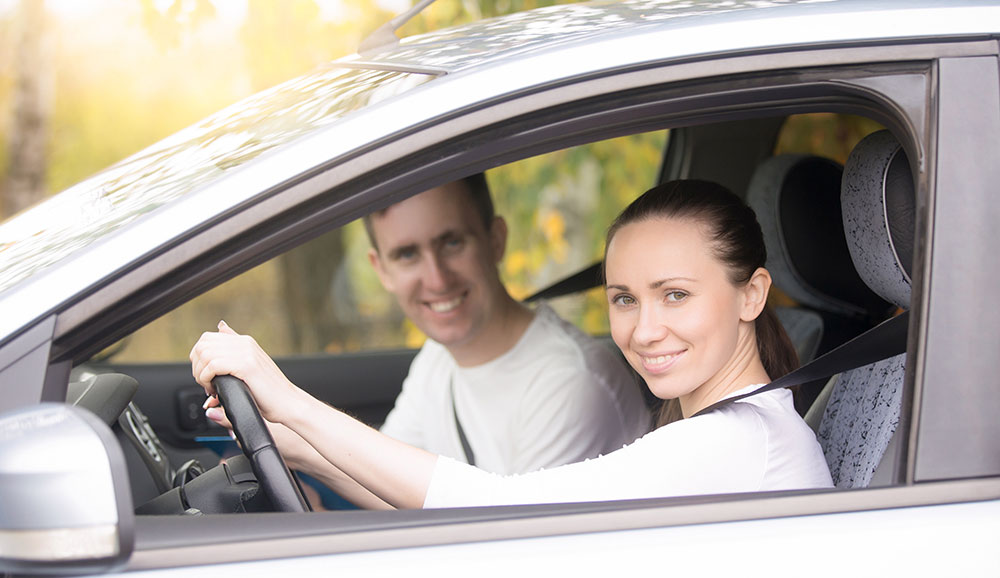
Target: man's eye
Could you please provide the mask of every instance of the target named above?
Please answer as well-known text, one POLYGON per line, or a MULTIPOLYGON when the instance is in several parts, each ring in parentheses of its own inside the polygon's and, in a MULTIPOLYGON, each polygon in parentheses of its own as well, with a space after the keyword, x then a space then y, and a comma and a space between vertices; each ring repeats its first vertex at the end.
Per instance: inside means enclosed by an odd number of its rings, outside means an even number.
POLYGON ((460 250, 464 246, 465 242, 463 238, 459 237, 452 237, 454 238, 449 238, 444 241, 444 249, 452 252, 460 250))
POLYGON ((404 261, 412 260, 417 257, 418 253, 415 249, 402 249, 397 251, 395 256, 397 260, 404 261))

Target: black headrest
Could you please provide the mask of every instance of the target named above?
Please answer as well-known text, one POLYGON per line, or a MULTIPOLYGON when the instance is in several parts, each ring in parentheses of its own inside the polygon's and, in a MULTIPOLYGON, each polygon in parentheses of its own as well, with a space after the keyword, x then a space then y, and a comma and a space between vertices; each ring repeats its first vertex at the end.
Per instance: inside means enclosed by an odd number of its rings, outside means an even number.
POLYGON ((889 305, 870 289, 856 271, 845 236, 841 208, 841 181, 843 170, 837 162, 822 157, 805 155, 779 155, 765 160, 754 173, 748 189, 747 202, 755 211, 763 230, 768 253, 767 266, 777 286, 801 304, 822 311, 849 317, 881 317, 889 305))

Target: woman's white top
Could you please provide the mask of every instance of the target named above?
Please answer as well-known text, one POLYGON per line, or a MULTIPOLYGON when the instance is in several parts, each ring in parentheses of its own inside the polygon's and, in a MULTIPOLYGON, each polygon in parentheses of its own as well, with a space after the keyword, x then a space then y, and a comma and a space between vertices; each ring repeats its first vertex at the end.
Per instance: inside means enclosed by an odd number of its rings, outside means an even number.
MULTIPOLYGON (((438 457, 423 508, 617 500, 690 495, 833 487, 825 458, 813 432, 795 411, 790 391, 778 389, 739 400, 703 415, 681 420, 658 428, 619 450, 590 460, 520 475, 504 476, 490 473, 446 457, 438 457)), ((733 396, 752 391, 761 386, 755 385, 733 392, 733 396)))

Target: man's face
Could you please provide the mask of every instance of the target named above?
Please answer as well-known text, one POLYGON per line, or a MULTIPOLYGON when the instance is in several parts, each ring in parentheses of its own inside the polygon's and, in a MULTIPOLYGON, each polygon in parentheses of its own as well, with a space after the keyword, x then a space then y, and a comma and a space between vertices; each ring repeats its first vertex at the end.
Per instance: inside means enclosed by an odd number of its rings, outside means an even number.
POLYGON ((475 340, 493 319, 499 307, 503 293, 496 266, 502 257, 506 238, 506 224, 497 217, 488 231, 460 182, 455 182, 420 194, 389 207, 384 213, 372 215, 372 228, 377 249, 369 251, 369 257, 384 287, 395 295, 404 312, 415 325, 431 338, 447 347, 467 345, 475 340))

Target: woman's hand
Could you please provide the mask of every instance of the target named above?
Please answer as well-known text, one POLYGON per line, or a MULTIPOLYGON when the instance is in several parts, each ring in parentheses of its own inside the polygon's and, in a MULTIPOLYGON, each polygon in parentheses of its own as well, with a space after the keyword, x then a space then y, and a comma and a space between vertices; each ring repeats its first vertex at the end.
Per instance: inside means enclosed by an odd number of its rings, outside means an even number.
POLYGON ((192 349, 190 355, 193 376, 209 395, 215 395, 212 379, 220 375, 231 375, 244 381, 249 388, 264 418, 273 422, 282 422, 282 414, 292 410, 302 391, 289 381, 277 366, 252 337, 238 334, 221 320, 218 325, 219 332, 205 332, 192 349))
MULTIPOLYGON (((297 434, 286 426, 264 420, 281 455, 285 460, 289 468, 298 470, 307 471, 313 466, 312 462, 318 455, 310 445, 297 434)), ((209 397, 204 404, 205 414, 208 419, 231 432, 233 427, 225 412, 224 408, 220 406, 217 397, 209 397)))
MULTIPOLYGON (((310 396, 290 382, 270 358, 251 337, 238 334, 221 321, 219 332, 205 332, 191 350, 192 375, 210 396, 215 393, 211 380, 218 375, 233 375, 247 384, 264 418, 274 424, 269 426, 281 451, 288 447, 288 458, 304 471, 314 475, 353 502, 364 507, 387 507, 420 508, 424 502, 437 456, 388 437, 310 396)), ((206 403, 206 408, 218 405, 217 399, 206 403)), ((209 418, 221 418, 213 411, 209 418)))

